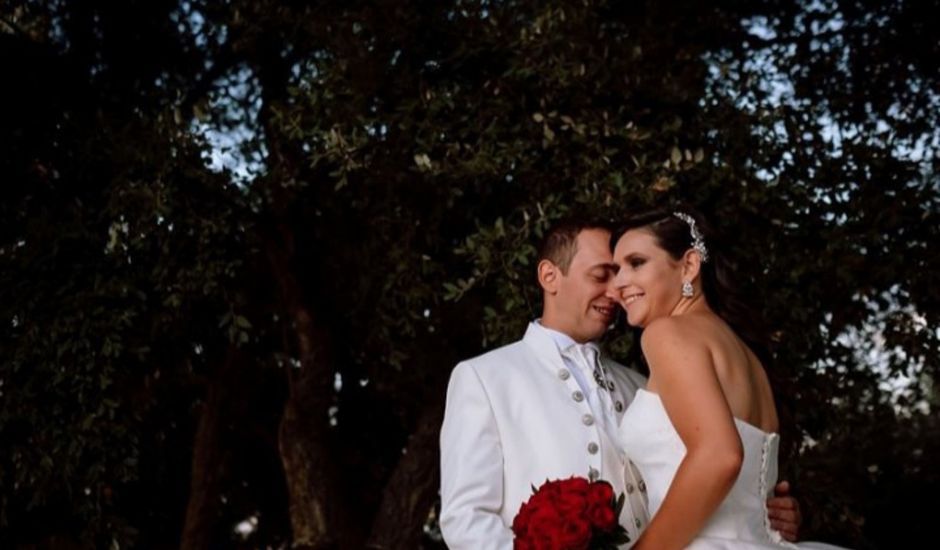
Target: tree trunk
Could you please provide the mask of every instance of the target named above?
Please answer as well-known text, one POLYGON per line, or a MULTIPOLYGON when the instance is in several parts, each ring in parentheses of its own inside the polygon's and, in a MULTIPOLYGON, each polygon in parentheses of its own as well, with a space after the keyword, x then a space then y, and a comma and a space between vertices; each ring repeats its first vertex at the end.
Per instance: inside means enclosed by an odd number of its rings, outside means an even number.
POLYGON ((304 309, 298 308, 294 315, 298 341, 302 341, 301 348, 308 347, 302 354, 300 370, 287 372, 289 391, 278 433, 278 445, 287 484, 290 518, 293 534, 293 547, 318 549, 334 547, 337 543, 335 533, 330 533, 330 527, 335 524, 336 511, 330 508, 338 503, 334 472, 331 464, 328 440, 328 408, 332 379, 325 370, 326 363, 307 337, 312 332, 310 317, 304 309))
POLYGON ((262 106, 259 117, 265 130, 265 140, 270 155, 271 177, 265 180, 273 216, 264 247, 280 294, 281 310, 287 313, 292 334, 287 346, 300 361, 300 368, 287 367, 288 394, 278 432, 278 447, 287 485, 293 548, 316 549, 342 548, 347 538, 346 517, 338 470, 332 457, 328 412, 333 396, 333 359, 330 353, 330 335, 314 311, 310 309, 302 288, 293 271, 294 235, 287 221, 294 190, 282 183, 295 180, 304 163, 305 156, 297 143, 285 138, 280 130, 275 106, 287 98, 291 63, 283 54, 283 43, 274 35, 263 34, 259 46, 258 72, 262 87, 262 106))
POLYGON ((337 470, 331 456, 328 411, 333 389, 332 360, 329 353, 329 335, 315 320, 303 303, 301 288, 288 266, 292 241, 288 228, 279 227, 283 239, 267 245, 268 256, 281 294, 282 304, 289 314, 294 351, 299 359, 301 368, 287 367, 288 394, 278 432, 278 446, 286 480, 294 548, 316 549, 339 548, 344 530, 343 502, 337 470))
POLYGON ((232 345, 221 368, 214 379, 210 381, 205 401, 200 407, 201 411, 194 439, 190 478, 191 477, 190 489, 180 546, 181 550, 199 550, 213 546, 212 535, 217 517, 222 481, 225 475, 226 453, 223 443, 223 424, 225 416, 225 405, 231 385, 230 380, 233 371, 237 353, 232 345))
POLYGON ((425 522, 438 494, 440 474, 439 469, 439 433, 443 415, 443 400, 437 400, 427 406, 421 416, 415 429, 409 437, 403 455, 385 488, 381 504, 378 510, 366 548, 373 550, 390 550, 406 548, 419 548, 425 522))

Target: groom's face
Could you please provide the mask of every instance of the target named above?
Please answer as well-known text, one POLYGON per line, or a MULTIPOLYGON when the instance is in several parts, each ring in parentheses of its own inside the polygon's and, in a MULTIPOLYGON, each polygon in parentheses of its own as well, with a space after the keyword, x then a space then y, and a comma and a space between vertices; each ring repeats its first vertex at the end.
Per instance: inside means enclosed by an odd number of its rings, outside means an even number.
POLYGON ((567 327, 566 332, 577 341, 584 342, 596 339, 602 336, 612 321, 616 311, 616 303, 606 294, 613 275, 614 266, 609 246, 610 233, 601 229, 587 229, 580 232, 577 238, 577 247, 567 273, 561 276, 557 297, 561 320, 567 327))

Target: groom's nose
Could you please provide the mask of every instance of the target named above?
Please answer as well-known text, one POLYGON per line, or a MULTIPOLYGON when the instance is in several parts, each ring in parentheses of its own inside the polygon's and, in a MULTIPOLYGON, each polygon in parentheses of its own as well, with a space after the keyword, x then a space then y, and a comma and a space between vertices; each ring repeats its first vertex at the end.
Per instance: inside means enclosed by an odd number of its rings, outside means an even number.
POLYGON ((626 277, 622 269, 617 271, 614 276, 609 279, 606 292, 606 296, 618 302, 619 303, 621 299, 621 292, 627 285, 626 277))
POLYGON ((620 290, 622 287, 622 285, 618 284, 618 277, 612 277, 608 283, 605 292, 605 296, 610 299, 614 301, 619 303, 621 298, 621 294, 620 290))

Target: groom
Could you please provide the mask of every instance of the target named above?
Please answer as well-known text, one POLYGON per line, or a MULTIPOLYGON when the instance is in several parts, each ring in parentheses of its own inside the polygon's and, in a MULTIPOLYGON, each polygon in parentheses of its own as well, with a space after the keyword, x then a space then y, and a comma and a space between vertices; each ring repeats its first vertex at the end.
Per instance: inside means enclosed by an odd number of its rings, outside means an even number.
MULTIPOLYGON (((645 386, 646 378, 600 354, 594 341, 602 336, 613 319, 617 305, 605 295, 615 269, 609 247, 610 232, 604 225, 584 222, 565 222, 548 231, 539 252, 538 280, 543 292, 543 317, 530 323, 522 340, 462 362, 452 371, 441 435, 441 530, 450 550, 512 549, 512 519, 533 490, 546 480, 582 476, 610 481, 616 493, 626 495, 620 521, 634 542, 648 521, 644 482, 621 449, 617 427, 636 390, 645 386)), ((785 495, 767 501, 772 525, 788 539, 794 540, 800 520, 797 501, 785 495)), ((787 487, 778 486, 778 495, 787 487)))

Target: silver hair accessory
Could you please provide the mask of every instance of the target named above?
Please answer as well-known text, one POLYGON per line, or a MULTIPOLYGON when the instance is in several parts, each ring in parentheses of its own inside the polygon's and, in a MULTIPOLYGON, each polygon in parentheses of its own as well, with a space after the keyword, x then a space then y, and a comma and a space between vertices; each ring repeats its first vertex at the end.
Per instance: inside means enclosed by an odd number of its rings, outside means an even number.
POLYGON ((708 261, 708 253, 703 236, 697 227, 695 220, 689 214, 677 211, 672 214, 689 225, 692 239, 692 248, 700 254, 703 264, 708 261))

